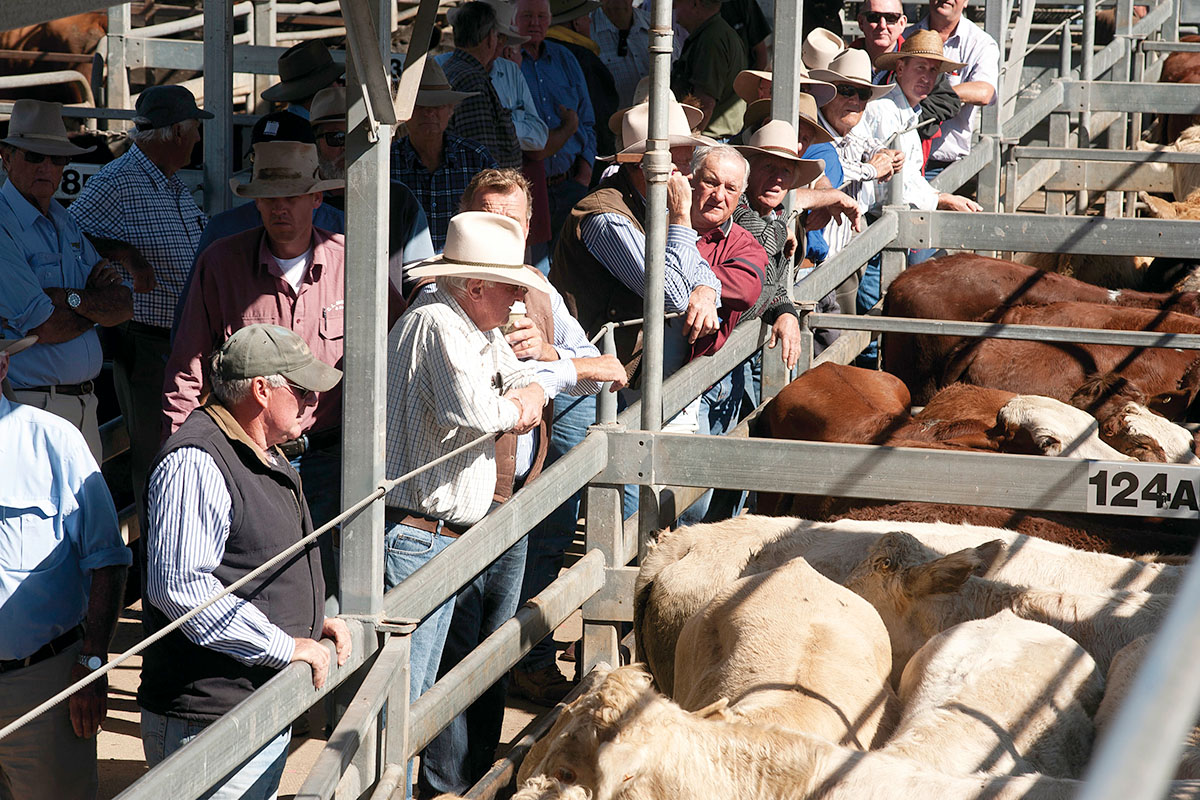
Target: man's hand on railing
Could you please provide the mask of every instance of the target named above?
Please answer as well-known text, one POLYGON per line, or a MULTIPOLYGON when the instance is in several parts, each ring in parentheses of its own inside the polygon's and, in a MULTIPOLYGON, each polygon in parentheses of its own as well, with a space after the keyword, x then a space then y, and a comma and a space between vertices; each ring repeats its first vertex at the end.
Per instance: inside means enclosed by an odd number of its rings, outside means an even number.
POLYGON ((796 198, 798 208, 809 211, 804 225, 806 230, 821 230, 832 219, 849 221, 857 233, 863 230, 863 221, 860 208, 856 200, 844 192, 837 189, 823 189, 821 190, 798 190, 796 198))
POLYGON ((345 621, 338 617, 325 617, 322 633, 323 637, 332 639, 334 643, 338 666, 343 666, 352 652, 352 638, 348 627, 345 621))
POLYGON ((535 382, 526 386, 508 391, 502 396, 515 404, 519 412, 519 418, 517 424, 511 429, 514 433, 523 434, 537 427, 540 422, 545 398, 544 390, 540 384, 535 382))
POLYGON ((692 292, 689 299, 684 328, 684 333, 688 338, 689 343, 694 343, 698 338, 714 333, 718 330, 720 322, 716 306, 716 291, 709 286, 697 286, 692 292))
POLYGON ((577 375, 577 381, 589 380, 599 382, 612 382, 609 390, 614 392, 624 387, 627 382, 627 374, 625 368, 615 355, 608 354, 597 357, 581 358, 572 359, 577 375))
POLYGON ((790 313, 781 313, 771 328, 771 337, 768 344, 768 349, 774 349, 778 343, 782 343, 781 354, 782 360, 789 370, 795 367, 799 357, 801 338, 799 325, 795 316, 790 313))
MULTIPOLYGON (((294 637, 295 646, 291 662, 303 661, 309 664, 312 670, 312 677, 314 688, 321 689, 325 683, 330 669, 330 657, 327 648, 321 643, 310 638, 294 637)), ((352 637, 344 620, 336 617, 326 617, 322 630, 322 636, 334 640, 337 663, 340 667, 345 664, 351 652, 352 646, 352 637)))
POLYGON ((938 195, 938 209, 943 210, 970 212, 978 212, 982 211, 982 207, 976 202, 966 197, 943 192, 938 195))

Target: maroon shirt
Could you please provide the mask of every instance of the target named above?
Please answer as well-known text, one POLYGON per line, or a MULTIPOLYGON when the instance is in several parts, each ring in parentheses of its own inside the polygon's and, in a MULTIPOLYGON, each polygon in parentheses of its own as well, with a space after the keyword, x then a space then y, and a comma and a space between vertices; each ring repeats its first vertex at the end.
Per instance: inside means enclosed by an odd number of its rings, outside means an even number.
POLYGON ((761 244, 745 229, 730 219, 723 225, 700 233, 697 248, 721 283, 721 304, 718 310, 721 321, 720 327, 716 333, 700 338, 692 345, 691 358, 714 353, 722 346, 744 313, 757 302, 762 292, 766 273, 767 255, 761 244))
MULTIPOLYGON (((317 359, 340 368, 343 356, 344 300, 344 235, 313 228, 313 259, 297 291, 284 279, 266 244, 265 230, 262 226, 215 241, 198 258, 165 373, 164 406, 168 433, 177 429, 199 403, 205 386, 206 364, 212 352, 237 330, 255 323, 277 324, 295 331, 307 343, 317 359)), ((319 395, 316 404, 303 411, 302 431, 341 427, 341 385, 319 395)))

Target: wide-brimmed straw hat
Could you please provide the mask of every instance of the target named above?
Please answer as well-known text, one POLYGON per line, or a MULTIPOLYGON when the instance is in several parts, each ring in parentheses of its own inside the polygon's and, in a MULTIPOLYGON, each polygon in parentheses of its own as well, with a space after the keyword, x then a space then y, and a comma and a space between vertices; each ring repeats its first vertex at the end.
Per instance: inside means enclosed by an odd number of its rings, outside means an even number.
POLYGON ((734 146, 748 157, 755 154, 762 154, 787 160, 795 165, 793 182, 789 188, 795 188, 809 184, 819 178, 824 168, 824 164, 821 160, 802 159, 798 150, 798 138, 795 128, 788 122, 781 120, 771 120, 765 124, 749 138, 749 144, 734 146))
MULTIPOLYGON (((640 161, 646 151, 649 128, 650 106, 648 101, 629 108, 623 116, 620 137, 624 148, 612 157, 602 157, 601 160, 614 160, 627 163, 640 161)), ((681 104, 672 98, 668 98, 668 146, 710 146, 718 143, 706 136, 694 136, 691 132, 691 124, 681 104)))
POLYGON ((318 156, 316 146, 308 143, 284 141, 270 141, 256 144, 253 149, 254 157, 253 170, 250 182, 242 183, 236 178, 230 179, 230 186, 235 195, 246 198, 294 197, 320 191, 344 188, 344 181, 339 179, 325 180, 320 178, 318 172, 318 156))
POLYGON ((865 50, 849 49, 839 54, 830 64, 828 69, 814 70, 810 73, 812 77, 835 84, 850 84, 871 90, 871 99, 877 99, 889 93, 895 84, 876 85, 872 83, 872 66, 870 57, 865 50))
POLYGON ((450 104, 456 104, 467 98, 476 96, 479 92, 465 92, 455 91, 446 77, 442 68, 434 59, 428 58, 426 62, 415 100, 415 105, 426 107, 440 106, 450 104))
MULTIPOLYGON (((608 127, 612 133, 619 136, 621 132, 622 120, 625 114, 630 108, 648 101, 650 88, 650 76, 645 76, 638 81, 633 97, 633 102, 630 106, 619 109, 609 116, 608 127)), ((680 103, 689 124, 689 130, 695 130, 703 118, 703 111, 695 106, 680 103)), ((672 91, 671 97, 677 101, 676 97, 672 91)))
POLYGON ((34 344, 38 341, 38 336, 34 335, 30 335, 22 338, 10 339, 12 338, 0 338, 0 354, 14 355, 26 349, 34 344))
POLYGON ((345 122, 347 108, 346 87, 329 87, 318 92, 314 97, 310 110, 310 125, 315 126, 322 123, 331 122, 345 122))
POLYGON ((953 61, 944 55, 942 37, 936 32, 922 28, 904 40, 900 50, 882 54, 875 61, 876 70, 893 70, 899 60, 908 57, 920 57, 939 62, 939 72, 952 72, 963 68, 965 63, 953 61))
POLYGON ((512 23, 516 10, 515 4, 504 0, 485 0, 497 13, 497 31, 507 39, 507 44, 514 47, 529 41, 529 37, 521 35, 512 23))
POLYGON ((269 101, 286 102, 305 99, 314 95, 321 89, 328 86, 345 73, 345 66, 334 62, 327 47, 319 41, 309 40, 292 46, 279 57, 277 69, 281 80, 261 93, 262 99, 269 101))
POLYGON ((810 70, 827 69, 831 61, 846 48, 845 42, 833 32, 823 28, 814 28, 805 38, 802 44, 801 59, 804 67, 810 70))
POLYGON ((509 217, 488 212, 468 211, 455 215, 449 222, 443 253, 420 262, 407 271, 414 278, 457 276, 512 284, 542 292, 548 292, 549 284, 541 273, 524 266, 526 241, 521 225, 509 217))
POLYGON ((73 156, 92 152, 96 147, 81 148, 70 142, 61 113, 62 104, 31 99, 18 99, 14 103, 10 119, 8 136, 0 142, 31 152, 52 156, 73 156))
MULTIPOLYGON (((802 92, 798 96, 798 124, 807 130, 813 143, 832 142, 834 137, 818 122, 817 112, 818 105, 812 96, 802 92)), ((770 115, 770 100, 764 99, 750 104, 745 113, 743 127, 752 129, 770 115)))
MULTIPOLYGON (((759 100, 759 87, 762 80, 772 81, 772 72, 759 70, 743 70, 734 79, 734 90, 747 104, 751 104, 759 100)), ((799 68, 796 75, 801 91, 809 94, 815 99, 817 107, 824 105, 836 96, 836 88, 827 82, 813 79, 805 69, 799 68)))
POLYGON ((550 7, 552 16, 551 25, 560 25, 565 24, 579 17, 590 13, 601 6, 600 0, 550 0, 550 7))

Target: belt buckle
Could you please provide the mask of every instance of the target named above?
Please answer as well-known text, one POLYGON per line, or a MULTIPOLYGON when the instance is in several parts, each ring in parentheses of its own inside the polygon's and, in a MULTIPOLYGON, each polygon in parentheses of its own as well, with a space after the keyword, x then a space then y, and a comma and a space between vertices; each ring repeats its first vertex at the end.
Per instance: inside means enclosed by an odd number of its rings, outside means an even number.
POLYGON ((79 389, 82 394, 89 394, 93 393, 94 389, 94 382, 91 380, 87 380, 79 383, 79 389))

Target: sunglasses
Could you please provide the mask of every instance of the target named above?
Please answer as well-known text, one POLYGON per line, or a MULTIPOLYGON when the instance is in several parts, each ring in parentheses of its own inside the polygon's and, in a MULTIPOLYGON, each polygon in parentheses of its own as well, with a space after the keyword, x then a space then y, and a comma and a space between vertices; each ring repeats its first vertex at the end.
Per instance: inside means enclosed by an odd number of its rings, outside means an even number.
POLYGON ((345 131, 338 131, 334 132, 328 132, 321 134, 318 138, 323 139, 328 146, 333 147, 345 147, 346 135, 345 131))
POLYGON ((873 93, 872 89, 845 84, 840 84, 836 86, 837 94, 844 97, 856 97, 861 101, 866 102, 870 100, 873 93))
POLYGON ((287 379, 287 384, 297 398, 298 402, 302 406, 308 405, 310 401, 315 401, 317 392, 301 387, 287 379))
POLYGON ((54 166, 67 166, 70 162, 72 157, 64 155, 51 156, 26 150, 22 151, 25 162, 32 164, 39 164, 49 159, 54 166))
POLYGON ((903 15, 896 12, 866 12, 862 15, 866 21, 871 24, 878 24, 882 21, 886 21, 887 25, 893 25, 897 24, 903 15))

